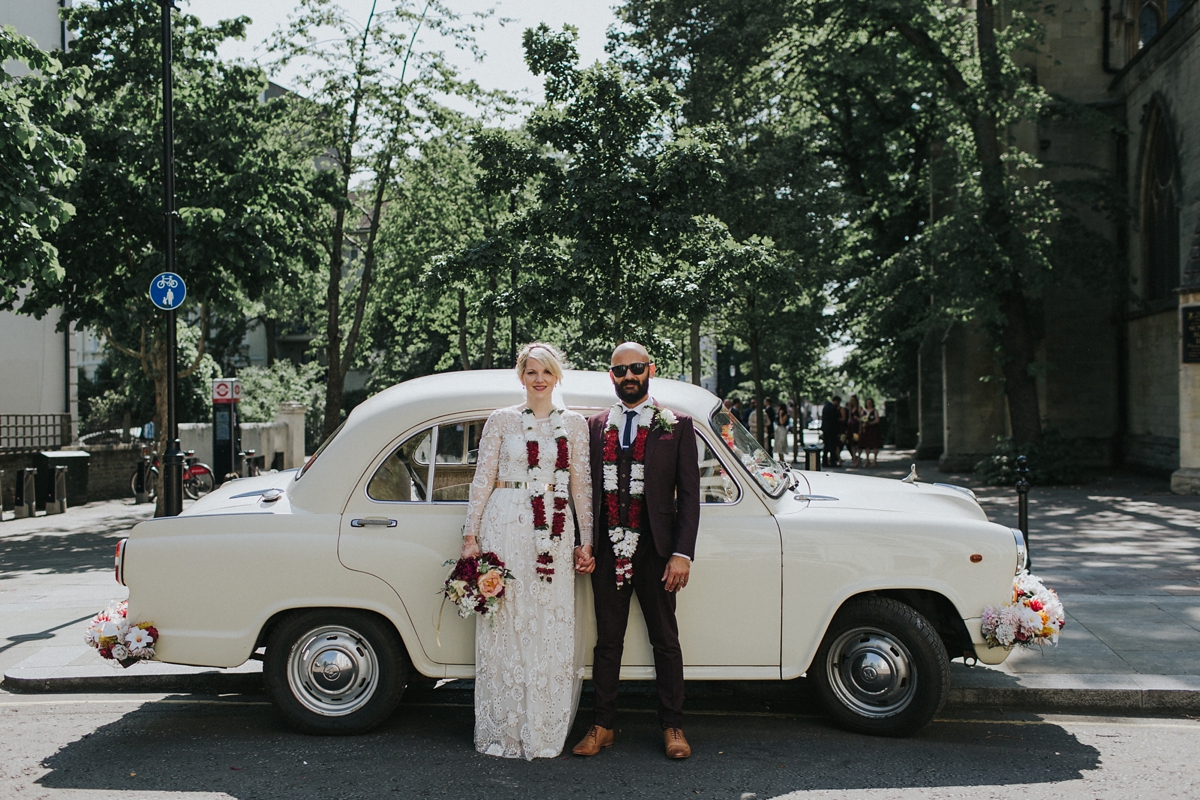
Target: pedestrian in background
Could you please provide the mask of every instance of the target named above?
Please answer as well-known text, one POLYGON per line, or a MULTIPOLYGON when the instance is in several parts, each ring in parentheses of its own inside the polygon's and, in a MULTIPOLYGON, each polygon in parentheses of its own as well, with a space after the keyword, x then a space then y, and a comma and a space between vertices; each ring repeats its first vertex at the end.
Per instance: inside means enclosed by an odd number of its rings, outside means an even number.
POLYGON ((743 421, 743 415, 741 403, 741 400, 737 398, 733 398, 731 401, 727 401, 729 414, 740 423, 743 421))
POLYGON ((874 398, 867 398, 861 421, 860 446, 864 456, 866 466, 877 466, 877 455, 883 444, 882 425, 882 419, 877 411, 874 398))
POLYGON ((789 453, 788 440, 788 431, 791 418, 787 407, 781 404, 778 409, 774 425, 774 449, 777 460, 789 464, 792 460, 789 453))
POLYGON ((834 395, 825 404, 821 413, 821 428, 825 462, 828 467, 840 467, 841 438, 843 422, 840 396, 834 395))
POLYGON ((844 418, 846 423, 845 436, 846 445, 852 458, 852 467, 861 467, 861 451, 859 443, 862 413, 862 409, 860 405, 856 394, 852 394, 846 404, 844 418))

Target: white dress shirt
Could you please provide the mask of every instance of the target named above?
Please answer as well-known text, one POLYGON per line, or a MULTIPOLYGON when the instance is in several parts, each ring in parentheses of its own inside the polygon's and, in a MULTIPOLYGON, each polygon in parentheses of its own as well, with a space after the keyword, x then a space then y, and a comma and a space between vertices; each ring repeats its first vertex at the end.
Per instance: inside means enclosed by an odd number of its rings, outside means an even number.
MULTIPOLYGON (((651 404, 651 399, 648 395, 643 401, 634 407, 630 407, 622 402, 623 412, 623 419, 619 434, 619 442, 624 450, 629 445, 625 443, 624 426, 624 420, 628 419, 626 413, 632 411, 638 413, 638 418, 635 418, 631 434, 633 438, 636 438, 637 432, 637 421, 647 405, 651 404)), ((691 558, 684 554, 676 552, 671 555, 685 558, 690 562, 691 558)))

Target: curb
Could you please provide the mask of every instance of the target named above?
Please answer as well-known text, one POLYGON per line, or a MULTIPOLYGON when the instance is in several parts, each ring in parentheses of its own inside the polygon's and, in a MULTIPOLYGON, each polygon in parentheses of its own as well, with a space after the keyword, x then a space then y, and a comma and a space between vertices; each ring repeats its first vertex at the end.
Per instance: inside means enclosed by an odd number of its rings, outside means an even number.
POLYGON ((1200 712, 1200 691, 1191 689, 1093 688, 1012 687, 950 687, 946 707, 968 709, 1015 709, 1036 711, 1181 712, 1200 712))
POLYGON ((261 694, 264 688, 261 672, 205 672, 196 674, 166 674, 124 675, 120 674, 49 677, 29 677, 5 674, 0 684, 0 689, 19 694, 58 693, 181 693, 212 694, 235 693, 261 694))

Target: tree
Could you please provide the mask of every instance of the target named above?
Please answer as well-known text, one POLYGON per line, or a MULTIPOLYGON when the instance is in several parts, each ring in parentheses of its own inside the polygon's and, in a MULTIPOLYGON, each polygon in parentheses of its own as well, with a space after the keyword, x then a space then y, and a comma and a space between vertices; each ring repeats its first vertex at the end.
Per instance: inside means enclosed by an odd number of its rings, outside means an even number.
POLYGON ((361 26, 330 0, 301 0, 299 9, 268 49, 278 56, 277 68, 296 65, 304 69, 297 83, 310 105, 309 141, 332 174, 337 196, 319 219, 319 235, 326 262, 324 338, 327 372, 324 433, 328 437, 341 421, 346 375, 360 356, 365 316, 379 258, 379 235, 386 206, 407 151, 436 126, 439 98, 447 95, 474 96, 478 87, 460 81, 439 50, 417 48, 422 34, 433 33, 456 46, 473 49, 472 26, 439 0, 399 0, 384 10, 375 1, 361 26), (353 293, 348 301, 342 301, 343 286, 353 293))
POLYGON ((83 154, 83 141, 61 131, 63 113, 71 100, 79 95, 87 71, 76 68, 64 70, 58 59, 42 51, 35 42, 17 33, 11 26, 0 27, 0 274, 4 278, 0 296, 0 309, 13 309, 20 289, 31 279, 52 285, 64 277, 55 246, 47 239, 74 214, 75 208, 60 195, 76 174, 73 166, 83 154), (3 69, 11 62, 18 62, 34 72, 20 78, 3 69))
MULTIPOLYGON (((152 0, 102 1, 68 9, 67 24, 77 34, 64 63, 90 71, 78 102, 64 111, 63 130, 86 144, 86 155, 73 165, 78 172, 65 197, 78 211, 54 236, 63 272, 62 280, 33 280, 21 311, 40 315, 57 306, 64 320, 98 328, 111 347, 134 359, 154 382, 160 453, 165 451, 166 349, 162 318, 145 297, 151 278, 163 268, 160 6, 152 0)), ((200 327, 194 358, 179 371, 182 379, 199 365, 206 349, 209 312, 238 310, 269 286, 285 279, 305 251, 301 221, 311 216, 313 170, 310 162, 298 157, 281 125, 285 108, 278 102, 262 104, 258 98, 266 83, 258 69, 220 62, 215 51, 224 38, 243 35, 246 18, 205 27, 194 17, 178 13, 174 26, 178 222, 177 264, 189 287, 189 303, 180 315, 179 325, 200 327)))

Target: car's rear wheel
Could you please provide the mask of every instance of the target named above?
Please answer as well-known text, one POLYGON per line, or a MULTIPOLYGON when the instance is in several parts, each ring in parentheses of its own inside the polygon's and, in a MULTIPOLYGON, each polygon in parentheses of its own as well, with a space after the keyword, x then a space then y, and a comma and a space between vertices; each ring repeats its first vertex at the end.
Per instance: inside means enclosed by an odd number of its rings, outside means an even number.
POLYGON ((268 640, 264 662, 264 682, 271 698, 289 723, 303 732, 321 735, 341 735, 362 733, 380 724, 390 716, 401 698, 410 670, 408 659, 398 635, 388 622, 368 613, 351 610, 313 610, 289 616, 277 626, 268 640))
POLYGON ((870 596, 850 600, 835 616, 818 651, 813 667, 819 694, 830 715, 842 727, 860 733, 888 736, 906 736, 914 733, 928 724, 942 707, 949 688, 949 659, 940 638, 930 623, 911 607, 890 598, 870 596))

